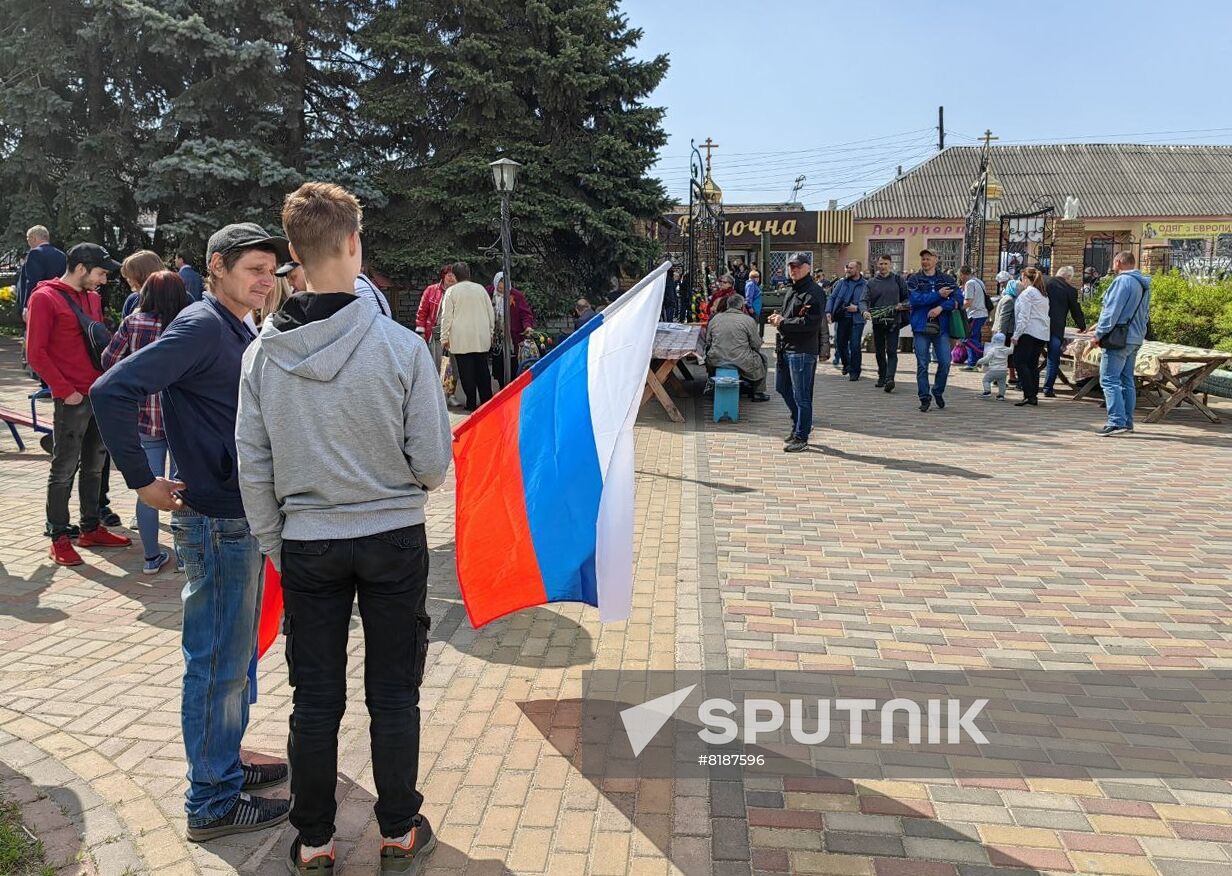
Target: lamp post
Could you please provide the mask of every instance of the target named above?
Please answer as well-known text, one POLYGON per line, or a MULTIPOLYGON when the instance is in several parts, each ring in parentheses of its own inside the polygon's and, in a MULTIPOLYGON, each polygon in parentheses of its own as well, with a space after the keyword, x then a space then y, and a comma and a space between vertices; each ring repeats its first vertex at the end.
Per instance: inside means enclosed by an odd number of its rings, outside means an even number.
POLYGON ((513 286, 511 275, 511 231, 510 198, 515 186, 517 177, 522 165, 508 158, 501 158, 490 163, 496 189, 500 196, 501 242, 503 261, 503 280, 505 287, 503 302, 503 339, 501 387, 513 379, 513 363, 515 359, 511 327, 511 303, 513 286))

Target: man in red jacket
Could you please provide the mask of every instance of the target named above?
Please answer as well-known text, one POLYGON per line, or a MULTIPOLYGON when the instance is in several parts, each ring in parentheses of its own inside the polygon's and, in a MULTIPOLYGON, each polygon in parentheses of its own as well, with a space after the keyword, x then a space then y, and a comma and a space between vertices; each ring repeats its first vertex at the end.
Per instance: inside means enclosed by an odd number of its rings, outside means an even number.
POLYGON ((80 535, 76 543, 82 547, 121 547, 131 544, 131 538, 110 533, 99 521, 100 483, 106 450, 99 433, 88 393, 101 371, 94 365, 80 321, 73 308, 74 303, 90 320, 102 321, 102 301, 96 289, 107 282, 109 273, 117 272, 120 266, 99 244, 81 243, 67 251, 67 268, 62 277, 43 281, 34 290, 29 299, 26 341, 29 364, 48 385, 54 398, 53 451, 48 481, 46 516, 52 543, 49 555, 58 565, 79 565, 83 562, 72 543, 68 503, 75 474, 79 473, 80 535))

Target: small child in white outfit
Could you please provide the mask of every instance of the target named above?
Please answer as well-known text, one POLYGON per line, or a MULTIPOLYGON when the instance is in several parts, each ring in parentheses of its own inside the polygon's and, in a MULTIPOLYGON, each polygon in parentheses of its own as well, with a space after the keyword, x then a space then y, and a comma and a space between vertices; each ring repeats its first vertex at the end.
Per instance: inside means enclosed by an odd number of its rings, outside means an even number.
POLYGON ((985 353, 976 363, 977 367, 983 365, 986 369, 983 379, 983 398, 990 398, 993 384, 998 386, 997 399, 1004 399, 1007 386, 1008 358, 1012 348, 1006 345, 1004 332, 996 332, 985 349, 985 353))

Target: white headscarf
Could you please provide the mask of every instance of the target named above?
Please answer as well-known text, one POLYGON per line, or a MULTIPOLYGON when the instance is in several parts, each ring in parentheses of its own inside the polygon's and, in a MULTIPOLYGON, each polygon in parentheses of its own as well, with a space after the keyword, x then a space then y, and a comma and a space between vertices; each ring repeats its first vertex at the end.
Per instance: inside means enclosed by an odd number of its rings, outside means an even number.
POLYGON ((492 284, 493 290, 493 299, 492 301, 495 313, 495 329, 496 333, 499 337, 503 337, 504 327, 504 292, 500 291, 499 286, 504 277, 503 271, 495 273, 492 284))

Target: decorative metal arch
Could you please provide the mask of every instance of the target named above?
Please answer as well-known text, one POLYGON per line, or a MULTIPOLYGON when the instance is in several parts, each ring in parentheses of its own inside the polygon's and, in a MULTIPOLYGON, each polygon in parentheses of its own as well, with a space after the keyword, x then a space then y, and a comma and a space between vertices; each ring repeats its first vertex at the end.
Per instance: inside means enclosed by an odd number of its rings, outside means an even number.
POLYGON ((689 295, 691 318, 698 319, 698 306, 711 292, 712 275, 721 269, 725 245, 722 207, 721 200, 716 208, 706 199, 703 187, 705 172, 703 160, 695 141, 691 141, 689 207, 684 234, 684 274, 682 280, 689 295))

